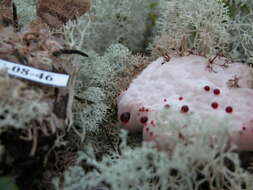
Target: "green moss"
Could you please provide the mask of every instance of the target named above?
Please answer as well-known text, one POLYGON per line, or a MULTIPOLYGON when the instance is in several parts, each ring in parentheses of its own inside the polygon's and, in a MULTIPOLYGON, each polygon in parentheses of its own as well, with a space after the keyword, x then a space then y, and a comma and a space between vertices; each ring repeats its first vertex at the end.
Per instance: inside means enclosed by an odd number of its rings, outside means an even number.
POLYGON ((18 190, 18 188, 14 183, 13 179, 9 177, 1 177, 0 180, 0 189, 3 190, 18 190))

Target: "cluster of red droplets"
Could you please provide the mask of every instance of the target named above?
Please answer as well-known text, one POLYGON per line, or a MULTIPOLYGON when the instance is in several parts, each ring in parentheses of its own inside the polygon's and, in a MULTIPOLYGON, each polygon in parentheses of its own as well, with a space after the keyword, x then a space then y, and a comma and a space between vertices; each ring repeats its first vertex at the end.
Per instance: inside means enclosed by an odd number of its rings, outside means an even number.
POLYGON ((148 109, 144 107, 140 108, 139 107, 139 112, 149 112, 149 109, 148 109))
MULTIPOLYGON (((188 110, 190 110, 188 105, 183 105, 181 108, 181 113, 186 113, 190 111, 188 110)), ((214 89, 213 90, 213 94, 217 96, 221 94, 221 93, 220 89, 216 88, 214 89)), ((218 109, 219 105, 218 102, 213 102, 212 101, 211 106, 213 109, 218 109)), ((233 111, 233 107, 231 106, 227 106, 225 109, 226 112, 228 113, 232 113, 233 111)), ((145 116, 143 116, 142 118, 141 116, 141 120, 140 118, 141 123, 146 124, 148 120, 149 119, 145 116)), ((204 86, 203 88, 205 91, 209 91, 211 90, 210 86, 206 86, 208 85, 204 86)), ((153 132, 149 131, 149 129, 147 126, 145 129, 149 134, 151 137, 153 134, 153 132)), ((181 95, 178 99, 180 101, 182 101, 184 99, 181 95)), ((163 102, 167 102, 167 99, 165 98, 164 97, 163 102)), ((151 123, 154 127, 154 122, 152 119, 151 123)), ((164 105, 169 108, 170 107, 169 104, 164 105)), ((142 108, 141 111, 142 111, 146 110, 142 108)), ((243 127, 243 131, 244 130, 247 128, 243 127)))
MULTIPOLYGON (((213 109, 217 109, 219 106, 218 102, 213 102, 212 101, 211 106, 213 109)), ((233 110, 232 106, 227 106, 225 109, 226 112, 228 113, 232 113, 233 111, 233 110)), ((220 95, 221 92, 220 89, 216 88, 214 89, 213 90, 213 94, 216 95, 220 95)), ((208 86, 205 86, 202 88, 206 91, 210 91, 212 89, 208 86)))
MULTIPOLYGON (((131 117, 130 112, 125 112, 121 114, 120 119, 123 123, 128 123, 131 117)), ((186 113, 190 110, 188 105, 183 105, 181 108, 181 113, 186 113)), ((148 119, 148 117, 146 116, 142 116, 140 119, 140 123, 145 124, 147 123, 148 119)), ((214 109, 218 109, 219 107, 219 103, 217 102, 213 102, 212 101, 211 106, 214 109)), ((216 88, 214 89, 213 90, 213 94, 218 96, 218 95, 222 94, 221 93, 220 89, 216 88)), ((228 113, 232 113, 233 111, 233 107, 231 106, 227 106, 225 109, 226 112, 228 113)), ((150 110, 146 108, 143 107, 139 109, 139 112, 149 112, 150 110)), ((210 86, 207 85, 202 88, 206 91, 210 91, 211 90, 210 86)), ((182 96, 178 98, 180 102, 181 101, 184 99, 182 96)), ((167 99, 163 99, 164 102, 167 102, 167 99)), ((170 107, 169 104, 166 104, 168 108, 170 107)))
MULTIPOLYGON (((213 89, 214 96, 215 95, 220 95, 221 92, 220 91, 218 88, 217 88, 213 89)), ((206 91, 210 91, 212 89, 208 86, 204 86, 204 88, 202 88, 206 91)))
MULTIPOLYGON (((185 113, 189 112, 190 108, 189 110, 189 106, 185 105, 184 104, 181 108, 181 113, 185 113)), ((214 89, 213 90, 213 94, 217 96, 221 94, 221 93, 220 89, 216 88, 214 89)), ((213 109, 218 109, 219 105, 218 102, 213 102, 212 101, 211 106, 213 109)), ((227 106, 225 109, 226 112, 228 113, 232 113, 233 111, 233 110, 232 106, 227 106)), ((210 91, 211 90, 210 86, 207 85, 202 88, 206 91, 210 91)), ((181 95, 178 99, 180 101, 182 101, 184 99, 181 95)), ((165 104, 165 107, 168 108, 170 107, 169 104, 165 104)), ((165 102, 167 102, 167 99, 162 100, 165 102)))
MULTIPOLYGON (((145 124, 147 123, 148 119, 148 117, 146 116, 142 116, 140 119, 140 123, 145 124)), ((144 107, 140 108, 139 107, 139 112, 147 112, 151 111, 147 108, 144 107)), ((139 116, 139 113, 138 114, 139 116)))
MULTIPOLYGON (((152 131, 153 130, 148 127, 150 126, 144 125, 144 129, 146 133, 148 133, 149 136, 152 137, 154 136, 154 132, 152 131)), ((154 120, 151 120, 150 123, 152 127, 155 127, 156 126, 154 120)))
MULTIPOLYGON (((187 113, 189 111, 189 107, 187 105, 183 105, 181 108, 181 113, 187 113)), ((178 99, 180 101, 182 101, 184 99, 181 95, 178 99)), ((170 105, 169 104, 165 104, 165 108, 170 108, 170 105)), ((167 99, 163 99, 164 102, 167 102, 167 99)))

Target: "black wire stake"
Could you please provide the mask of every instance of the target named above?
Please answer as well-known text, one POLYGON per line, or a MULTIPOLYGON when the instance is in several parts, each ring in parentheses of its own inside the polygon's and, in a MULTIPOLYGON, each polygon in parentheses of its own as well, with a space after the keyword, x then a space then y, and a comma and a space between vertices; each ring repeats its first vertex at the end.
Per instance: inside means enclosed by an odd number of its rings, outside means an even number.
POLYGON ((86 57, 87 57, 89 56, 85 53, 79 50, 69 49, 62 49, 57 51, 56 51, 52 53, 54 57, 55 56, 58 57, 59 55, 64 54, 76 54, 86 57))
POLYGON ((17 32, 19 31, 18 17, 17 14, 17 8, 15 4, 16 3, 12 3, 12 7, 13 17, 13 21, 14 31, 17 32))

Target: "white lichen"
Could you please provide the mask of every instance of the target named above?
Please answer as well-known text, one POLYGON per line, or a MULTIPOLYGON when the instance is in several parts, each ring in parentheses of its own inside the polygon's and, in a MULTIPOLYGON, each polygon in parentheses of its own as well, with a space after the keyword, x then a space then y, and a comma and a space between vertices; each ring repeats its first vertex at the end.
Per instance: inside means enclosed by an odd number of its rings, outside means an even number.
POLYGON ((162 11, 161 16, 158 20, 158 30, 160 34, 156 39, 154 43, 154 47, 155 53, 161 53, 158 51, 162 51, 162 53, 175 54, 179 54, 183 53, 189 49, 194 49, 194 51, 198 52, 204 55, 212 55, 218 52, 227 50, 229 44, 232 40, 227 30, 230 25, 228 10, 222 1, 212 0, 201 0, 197 3, 193 0, 186 1, 182 0, 173 0, 169 1, 163 0, 161 3, 161 9, 162 11))
MULTIPOLYGON (((250 175, 241 168, 239 159, 237 154, 232 152, 232 149, 227 150, 223 143, 225 138, 218 142, 216 147, 210 147, 206 137, 213 134, 204 133, 206 134, 201 136, 198 141, 186 147, 183 143, 179 143, 172 155, 155 150, 152 144, 144 143, 142 147, 132 149, 126 145, 126 137, 124 134, 120 148, 122 154, 115 153, 111 156, 104 156, 101 161, 97 161, 92 148, 86 147, 84 151, 80 153, 79 161, 85 163, 93 168, 93 170, 86 172, 80 167, 70 167, 64 174, 64 180, 62 185, 58 179, 54 179, 55 185, 59 190, 61 184, 64 190, 82 190, 95 188, 101 184, 112 190, 141 190, 143 189, 148 190, 159 189, 164 190, 168 189, 189 190, 198 190, 202 187, 213 189, 221 189, 225 187, 230 190, 243 189, 249 189, 253 187, 250 179, 250 175), (225 166, 227 161, 232 165, 225 166), (233 166, 233 170, 229 169, 229 166, 233 166)), ((220 136, 224 131, 222 127, 220 136)))

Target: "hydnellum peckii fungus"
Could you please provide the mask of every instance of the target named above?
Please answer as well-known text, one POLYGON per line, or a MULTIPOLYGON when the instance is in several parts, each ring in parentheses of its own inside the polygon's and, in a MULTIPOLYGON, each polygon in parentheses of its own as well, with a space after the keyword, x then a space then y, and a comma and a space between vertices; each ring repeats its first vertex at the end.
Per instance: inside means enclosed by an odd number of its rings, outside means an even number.
POLYGON ((169 60, 162 57, 153 62, 132 82, 127 90, 122 93, 118 99, 118 118, 123 128, 133 131, 139 130, 143 130, 144 140, 154 140, 158 146, 166 148, 174 146, 170 143, 169 139, 176 136, 180 140, 184 140, 186 144, 190 142, 199 134, 195 127, 191 125, 193 119, 204 120, 209 122, 208 126, 201 127, 223 127, 222 122, 227 121, 226 125, 229 125, 229 134, 230 144, 236 144, 239 150, 253 150, 253 107, 252 70, 249 66, 239 63, 234 63, 223 57, 217 55, 209 59, 201 56, 193 55, 179 57, 173 57, 169 60), (163 112, 168 114, 159 117, 159 112, 163 112), (172 125, 177 127, 176 133, 172 126, 172 125), (168 140, 167 144, 164 142, 168 140), (164 125, 158 124, 163 123, 164 125))
MULTIPOLYGON (((64 40, 64 35, 55 35, 51 31, 50 27, 53 21, 57 22, 53 25, 59 27, 57 19, 63 19, 58 9, 53 12, 52 8, 56 8, 56 2, 47 12, 42 8, 48 6, 47 1, 39 1, 38 10, 37 14, 43 18, 39 18, 24 26, 18 23, 18 16, 16 12, 17 7, 10 1, 4 1, 0 6, 0 59, 14 63, 24 65, 30 67, 60 74, 66 74, 70 76, 67 87, 58 87, 40 83, 37 83, 22 79, 8 76, 5 70, 1 71, 0 79, 1 83, 0 89, 0 130, 5 128, 7 132, 11 127, 23 129, 20 135, 20 139, 34 142, 33 143, 30 154, 34 156, 37 145, 37 142, 40 137, 54 135, 57 130, 63 130, 72 124, 72 108, 74 85, 78 69, 77 65, 73 63, 73 56, 68 54, 80 54, 74 56, 86 55, 76 50, 69 49, 68 45, 64 40)), ((57 4, 62 6, 68 4, 68 8, 72 11, 71 17, 64 15, 64 20, 60 23, 65 23, 69 19, 73 19, 75 10, 77 16, 84 13, 87 9, 83 10, 81 5, 78 10, 76 3, 72 7, 70 2, 61 1, 57 4)), ((29 74, 30 70, 19 70, 25 75, 29 74)), ((4 140, 1 142, 4 144, 4 140)))

